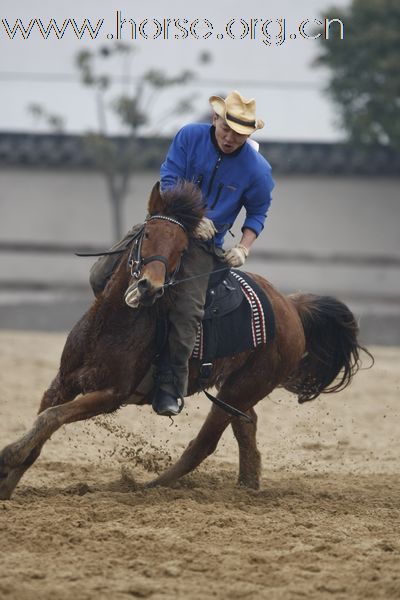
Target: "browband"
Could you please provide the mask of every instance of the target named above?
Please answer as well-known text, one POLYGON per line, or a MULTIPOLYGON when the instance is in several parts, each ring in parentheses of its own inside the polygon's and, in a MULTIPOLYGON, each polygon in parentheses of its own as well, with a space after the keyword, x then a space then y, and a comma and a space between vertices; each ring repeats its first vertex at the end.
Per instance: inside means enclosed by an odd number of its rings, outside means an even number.
POLYGON ((146 222, 147 222, 154 219, 159 219, 168 221, 175 224, 179 226, 186 232, 186 229, 182 223, 181 223, 177 220, 171 217, 163 215, 153 215, 146 218, 146 222))

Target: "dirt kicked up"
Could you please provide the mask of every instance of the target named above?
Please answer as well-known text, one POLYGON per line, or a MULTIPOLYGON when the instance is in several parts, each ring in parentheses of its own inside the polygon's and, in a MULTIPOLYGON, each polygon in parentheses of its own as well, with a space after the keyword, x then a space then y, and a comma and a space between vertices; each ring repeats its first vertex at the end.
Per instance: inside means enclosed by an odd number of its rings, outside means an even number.
MULTIPOLYGON (((0 501, 0 599, 70 600, 143 598, 162 599, 314 599, 400 598, 400 480, 398 469, 400 454, 399 418, 400 412, 400 348, 371 348, 377 362, 373 369, 360 372, 348 390, 299 407, 294 397, 279 389, 255 408, 259 416, 259 447, 264 461, 261 491, 249 491, 236 486, 238 461, 236 444, 230 430, 224 435, 216 453, 196 471, 171 488, 145 490, 140 486, 177 457, 199 428, 210 406, 202 395, 188 399, 186 412, 173 421, 154 415, 149 407, 127 407, 111 416, 62 428, 46 445, 40 459, 25 475, 10 501, 0 501)), ((32 424, 42 393, 56 373, 65 335, 0 332, 0 447, 16 439, 32 424)))

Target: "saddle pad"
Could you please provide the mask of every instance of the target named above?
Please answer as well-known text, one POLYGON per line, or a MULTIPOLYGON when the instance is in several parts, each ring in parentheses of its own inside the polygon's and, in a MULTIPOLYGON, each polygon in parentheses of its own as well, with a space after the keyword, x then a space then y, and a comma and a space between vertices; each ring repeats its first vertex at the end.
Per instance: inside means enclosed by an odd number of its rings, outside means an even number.
POLYGON ((275 338, 275 320, 271 304, 265 293, 251 278, 248 274, 237 270, 233 270, 229 273, 240 285, 242 296, 242 301, 236 309, 222 316, 217 316, 211 319, 205 319, 199 325, 192 357, 197 359, 211 361, 215 358, 220 358, 233 355, 270 342, 275 338))

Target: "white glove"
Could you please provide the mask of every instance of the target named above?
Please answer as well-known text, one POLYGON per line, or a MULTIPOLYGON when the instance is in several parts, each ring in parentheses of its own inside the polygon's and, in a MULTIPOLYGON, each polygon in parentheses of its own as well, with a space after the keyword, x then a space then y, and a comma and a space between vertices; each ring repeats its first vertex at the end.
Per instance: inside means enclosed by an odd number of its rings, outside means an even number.
POLYGON ((194 232, 194 238, 204 241, 211 240, 209 239, 213 238, 217 231, 212 221, 208 217, 203 217, 196 228, 194 232))
POLYGON ((230 267, 239 267, 243 265, 245 261, 249 254, 249 250, 244 246, 239 244, 229 250, 225 254, 225 260, 230 267))

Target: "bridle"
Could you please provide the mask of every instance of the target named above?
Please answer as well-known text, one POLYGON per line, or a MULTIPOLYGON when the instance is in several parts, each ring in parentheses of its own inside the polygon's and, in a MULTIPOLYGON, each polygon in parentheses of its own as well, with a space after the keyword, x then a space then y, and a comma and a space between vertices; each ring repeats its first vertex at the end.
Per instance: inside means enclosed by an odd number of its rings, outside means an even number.
MULTIPOLYGON (((171 275, 168 271, 169 264, 167 258, 162 255, 155 255, 144 258, 141 256, 142 248, 142 244, 145 232, 145 226, 144 226, 139 236, 135 239, 130 252, 127 265, 132 277, 136 279, 140 279, 143 267, 152 262, 157 261, 162 262, 165 267, 165 279, 164 286, 170 285, 173 283, 181 265, 181 257, 180 257, 177 265, 171 275)), ((187 230, 181 222, 174 218, 163 215, 154 215, 147 218, 146 222, 157 219, 167 221, 179 226, 187 235, 187 230)))

